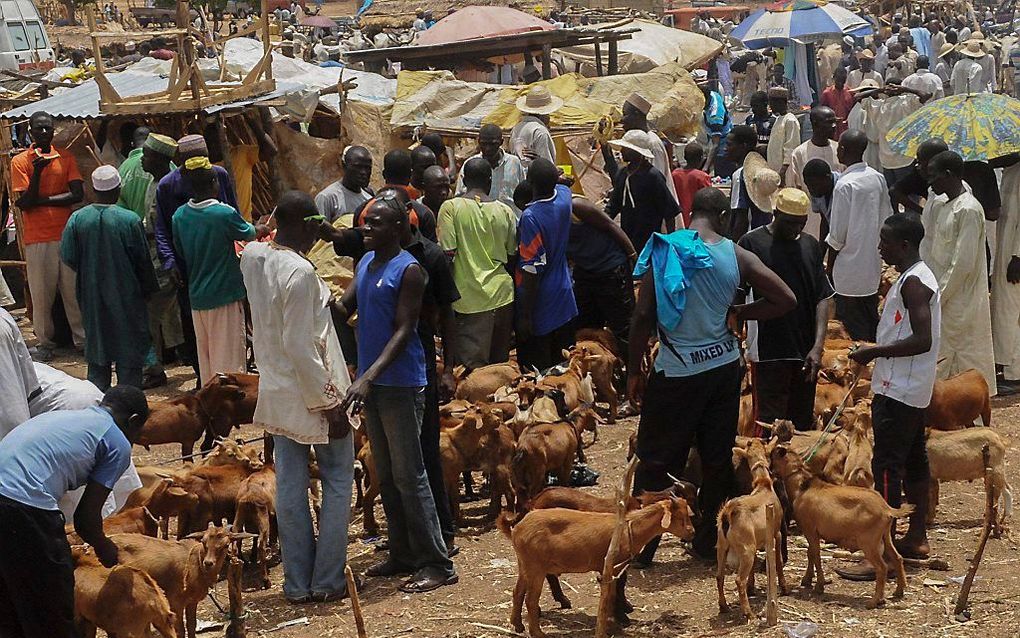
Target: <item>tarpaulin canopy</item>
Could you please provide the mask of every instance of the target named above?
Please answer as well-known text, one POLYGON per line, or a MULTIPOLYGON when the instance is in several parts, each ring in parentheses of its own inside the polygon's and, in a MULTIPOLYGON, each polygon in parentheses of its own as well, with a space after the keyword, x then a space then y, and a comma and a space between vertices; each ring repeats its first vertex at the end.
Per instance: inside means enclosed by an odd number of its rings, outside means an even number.
MULTIPOLYGON (((657 22, 646 20, 634 20, 623 27, 628 30, 637 29, 629 40, 621 40, 618 46, 620 73, 641 73, 670 62, 678 62, 689 70, 701 66, 717 54, 723 48, 721 42, 699 34, 665 26, 657 22)), ((580 74, 590 77, 596 76, 595 45, 582 45, 556 49, 553 55, 560 54, 567 64, 567 70, 575 70, 573 63, 581 63, 580 74)), ((607 52, 603 45, 601 55, 605 65, 607 52)), ((592 28, 605 28, 610 24, 599 24, 592 28)))
POLYGON ((438 21, 434 26, 419 34, 415 42, 416 45, 432 45, 540 30, 550 30, 554 28, 552 24, 536 16, 512 8, 496 6, 470 6, 458 10, 438 21))

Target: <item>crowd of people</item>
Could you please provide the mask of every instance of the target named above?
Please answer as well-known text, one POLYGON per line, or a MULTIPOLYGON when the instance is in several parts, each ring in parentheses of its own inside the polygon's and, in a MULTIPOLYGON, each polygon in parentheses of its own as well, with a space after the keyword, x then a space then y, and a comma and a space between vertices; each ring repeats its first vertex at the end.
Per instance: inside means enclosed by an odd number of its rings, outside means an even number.
MULTIPOLYGON (((604 203, 571 192, 571 180, 558 168, 549 117, 564 105, 542 85, 517 100, 522 122, 509 132, 487 123, 477 133, 477 153, 460 163, 440 135, 428 132, 413 150, 392 149, 382 157, 382 184, 371 184, 376 156, 359 144, 343 150, 341 179, 312 194, 293 190, 280 195, 272 215, 257 220, 239 203, 230 174, 212 162, 202 135, 174 138, 139 128, 120 166, 102 165, 89 176, 95 200, 71 213, 85 198, 84 180, 70 151, 53 146, 53 118, 42 112, 30 117, 31 146, 12 159, 12 187, 23 218, 36 347, 29 352, 10 313, 0 309, 0 396, 3 400, 0 456, 0 602, 26 630, 39 622, 59 633, 71 610, 64 581, 71 559, 52 511, 66 488, 87 485, 74 524, 106 565, 116 563, 116 550, 97 525, 101 505, 130 461, 130 444, 149 410, 140 390, 161 374, 162 356, 178 349, 202 386, 218 374, 249 370, 248 339, 261 380, 254 422, 274 437, 285 598, 295 604, 347 596, 344 574, 353 472, 352 423, 361 420, 372 445, 388 531, 388 557, 368 569, 368 577, 406 575, 403 592, 424 592, 457 582, 455 533, 439 462, 439 406, 453 388, 452 370, 516 360, 524 370, 556 366, 579 328, 608 329, 626 358, 627 414, 639 413, 635 489, 660 490, 682 475, 691 447, 698 447, 703 476, 693 554, 715 560, 716 511, 734 491, 732 452, 745 373, 750 375, 757 420, 790 419, 799 430, 814 427, 814 396, 828 320, 833 315, 862 346, 849 357, 873 368, 876 487, 894 508, 906 497, 917 509, 897 547, 906 557, 928 556, 925 528, 928 474, 922 416, 936 380, 977 368, 994 395, 1020 388, 1020 249, 1015 228, 1020 206, 1015 156, 967 163, 941 140, 927 140, 912 159, 890 149, 884 133, 905 115, 942 93, 996 89, 983 60, 992 55, 978 32, 943 31, 936 20, 923 29, 912 22, 861 50, 851 41, 808 119, 812 133, 803 136, 800 103, 775 54, 760 56, 762 86, 745 81, 747 120, 738 125, 712 79, 703 78, 705 139, 676 149, 649 125, 650 98, 635 92, 622 104, 623 135, 602 147, 612 187, 604 203), (30 355, 43 362, 54 355, 53 305, 58 294, 91 383, 106 395, 98 407, 28 418, 41 384, 30 355), (356 264, 351 285, 335 299, 306 256, 319 239, 356 264), (316 540, 307 504, 309 449, 314 449, 324 487, 316 540), (21 561, 26 533, 55 567, 43 578, 21 561), (879 311, 884 263, 898 272, 879 311), (48 590, 29 605, 11 592, 14 581, 22 592, 48 590), (647 377, 640 372, 652 340, 660 347, 647 377), (42 428, 63 427, 56 443, 39 434, 42 428), (987 246, 986 223, 997 226, 995 246, 987 246), (731 180, 729 194, 713 185, 712 176, 731 180), (1001 190, 994 169, 1004 168, 1001 190)), ((863 564, 848 575, 865 578, 874 570, 863 564)), ((650 563, 658 542, 652 542, 639 559, 650 563)))

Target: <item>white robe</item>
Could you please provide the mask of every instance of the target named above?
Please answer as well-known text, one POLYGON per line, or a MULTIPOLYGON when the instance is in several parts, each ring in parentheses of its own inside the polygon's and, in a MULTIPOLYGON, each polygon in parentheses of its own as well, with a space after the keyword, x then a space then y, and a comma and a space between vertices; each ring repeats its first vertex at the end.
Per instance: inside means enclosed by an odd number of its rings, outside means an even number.
POLYGON ((1001 182, 1002 204, 1000 215, 996 223, 996 245, 992 275, 991 311, 995 363, 1003 366, 1004 379, 1011 381, 1020 380, 1020 284, 1009 283, 1006 277, 1008 265, 1013 255, 1020 255, 1020 164, 1004 169, 1001 182))
POLYGON ((937 277, 941 294, 942 318, 938 377, 944 379, 973 368, 983 375, 993 396, 996 390, 989 297, 987 287, 987 268, 984 248, 986 240, 984 213, 982 206, 969 192, 964 192, 949 203, 945 195, 932 195, 927 199, 922 217, 925 233, 921 246, 921 257, 937 277))
POLYGON ((28 351, 19 328, 13 317, 5 310, 0 307, 0 440, 16 427, 30 418, 28 396, 39 388, 39 383, 28 351))

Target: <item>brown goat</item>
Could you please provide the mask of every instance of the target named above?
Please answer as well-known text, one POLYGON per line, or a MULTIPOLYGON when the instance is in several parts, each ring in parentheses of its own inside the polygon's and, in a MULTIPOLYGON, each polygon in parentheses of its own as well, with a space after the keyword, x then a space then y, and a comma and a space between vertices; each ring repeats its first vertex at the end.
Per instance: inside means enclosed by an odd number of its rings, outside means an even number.
POLYGON ((201 446, 202 451, 211 449, 216 438, 227 438, 234 427, 252 422, 259 391, 259 375, 247 373, 219 373, 203 386, 195 395, 199 402, 198 408, 202 415, 206 434, 201 446))
POLYGON ((553 472, 561 485, 568 485, 575 457, 584 455, 581 446, 581 423, 576 414, 574 422, 562 421, 554 423, 539 423, 527 428, 519 438, 512 462, 512 483, 518 499, 518 507, 527 507, 527 502, 546 485, 546 474, 553 472))
POLYGON ((939 430, 951 430, 971 427, 979 416, 984 426, 991 427, 991 410, 988 384, 978 371, 970 369, 948 379, 936 379, 931 400, 925 411, 925 426, 939 430))
MULTIPOLYGON (((592 341, 579 341, 569 351, 570 356, 568 360, 579 358, 583 359, 591 375, 595 394, 597 398, 606 401, 609 405, 609 411, 607 423, 615 423, 618 409, 618 395, 614 383, 615 370, 622 367, 622 362, 614 353, 598 342, 592 341)), ((597 440, 597 431, 595 431, 595 440, 597 440)))
POLYGON ((145 638, 150 635, 149 629, 152 625, 165 638, 179 638, 174 628, 177 620, 163 591, 147 573, 140 569, 124 565, 117 565, 112 568, 103 567, 93 553, 88 553, 84 547, 73 547, 72 556, 75 564, 74 575, 74 609, 75 623, 81 637, 94 638, 97 627, 118 638, 145 638))
MULTIPOLYGON (((275 501, 276 497, 276 474, 274 465, 265 465, 263 468, 244 479, 238 491, 236 512, 231 529, 236 532, 251 532, 257 535, 252 547, 252 562, 258 562, 263 589, 269 589, 271 585, 268 573, 268 548, 275 543, 277 534, 275 501)), ((237 540, 238 554, 241 554, 241 541, 237 540)))
POLYGON ((895 519, 908 516, 914 508, 911 504, 895 509, 891 508, 874 489, 833 485, 811 475, 798 455, 784 446, 777 446, 771 454, 772 467, 785 484, 798 526, 808 542, 808 566, 801 583, 802 587, 809 587, 814 580, 814 591, 819 594, 824 592, 824 578, 821 564, 820 541, 824 539, 850 551, 861 550, 876 570, 876 584, 874 594, 867 604, 868 609, 874 609, 884 601, 884 590, 887 577, 887 561, 892 564, 897 583, 894 597, 902 597, 906 584, 902 558, 893 544, 891 532, 895 519), (818 572, 817 581, 813 579, 815 568, 818 572))
POLYGON ((471 403, 476 403, 488 400, 497 389, 508 384, 520 376, 520 369, 514 362, 487 365, 476 369, 469 373, 459 384, 455 393, 455 398, 467 401, 471 403))
POLYGON ((753 488, 751 493, 728 501, 720 510, 717 517, 717 577, 718 601, 720 613, 728 611, 724 590, 725 575, 727 567, 736 571, 736 579, 741 610, 750 622, 755 616, 751 609, 747 594, 749 583, 753 588, 753 575, 758 549, 768 550, 768 538, 773 539, 780 594, 786 594, 788 590, 784 575, 781 549, 782 539, 781 531, 783 512, 781 503, 773 488, 766 448, 759 439, 754 439, 745 447, 733 447, 734 462, 739 457, 747 461, 750 466, 753 488), (775 516, 769 526, 766 510, 771 504, 775 516))
POLYGON ((444 479, 451 513, 459 525, 463 523, 460 507, 459 482, 462 472, 480 464, 482 438, 502 425, 503 417, 501 410, 486 406, 482 408, 475 407, 469 408, 460 424, 456 427, 440 431, 440 453, 444 479))
MULTIPOLYGON (((103 528, 106 535, 121 533, 135 533, 153 537, 157 536, 159 520, 144 506, 124 509, 117 513, 110 516, 103 520, 103 528)), ((75 531, 73 525, 67 524, 64 529, 70 545, 81 545, 85 543, 75 531)))
POLYGON ((150 413, 134 442, 148 450, 151 445, 177 443, 181 444, 181 455, 190 463, 195 444, 202 438, 206 430, 205 420, 201 418, 198 398, 193 395, 183 395, 164 402, 154 403, 150 406, 150 413))
POLYGON ((180 487, 198 496, 198 503, 193 509, 180 512, 178 519, 178 540, 193 532, 200 532, 209 523, 219 523, 224 520, 231 521, 235 517, 238 493, 242 482, 255 471, 242 465, 222 465, 218 466, 199 466, 179 481, 180 487))
POLYGON ((988 445, 991 476, 992 501, 997 503, 1001 500, 999 516, 993 523, 993 531, 998 536, 1005 521, 1012 513, 1012 493, 1004 472, 1005 443, 999 434, 989 428, 970 428, 951 432, 928 430, 926 444, 930 473, 929 504, 926 523, 934 523, 939 497, 939 481, 982 480, 984 475, 983 446, 988 445))
MULTIPOLYGON (((510 620, 515 631, 523 632, 522 605, 527 604, 529 632, 532 638, 544 638, 539 622, 539 599, 546 576, 573 573, 602 572, 605 560, 617 522, 616 514, 585 512, 556 508, 531 511, 511 529, 510 516, 505 513, 497 520, 498 527, 512 542, 517 560, 518 574, 513 596, 513 605, 510 620)), ((684 540, 690 540, 694 534, 690 509, 683 499, 671 498, 626 514, 628 533, 621 538, 617 553, 612 559, 614 566, 626 565, 654 536, 669 532, 684 540)), ((611 604, 618 622, 625 621, 625 612, 617 603, 622 597, 617 592, 623 588, 622 578, 611 592, 611 604)))

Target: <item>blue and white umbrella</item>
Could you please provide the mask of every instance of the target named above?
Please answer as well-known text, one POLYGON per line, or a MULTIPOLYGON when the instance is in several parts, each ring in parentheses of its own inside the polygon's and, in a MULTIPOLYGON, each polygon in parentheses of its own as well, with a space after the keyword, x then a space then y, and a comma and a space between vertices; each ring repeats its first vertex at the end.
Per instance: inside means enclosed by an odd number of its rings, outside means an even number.
POLYGON ((753 49, 789 46, 792 40, 807 42, 843 37, 848 34, 863 35, 872 33, 872 25, 863 18, 840 6, 821 0, 786 0, 768 6, 752 13, 731 31, 730 37, 740 40, 747 47, 753 49))

